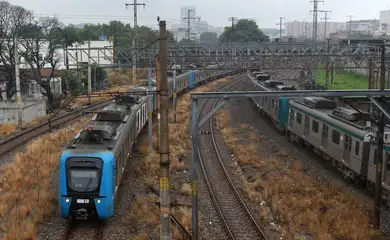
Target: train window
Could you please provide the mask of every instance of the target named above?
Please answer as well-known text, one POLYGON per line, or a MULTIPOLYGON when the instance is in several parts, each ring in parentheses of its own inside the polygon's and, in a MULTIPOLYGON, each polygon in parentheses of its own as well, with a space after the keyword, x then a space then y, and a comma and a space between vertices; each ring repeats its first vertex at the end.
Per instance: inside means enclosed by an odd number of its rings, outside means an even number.
POLYGON ((386 153, 386 157, 387 165, 386 169, 387 167, 387 171, 390 171, 390 155, 387 151, 386 153))
POLYGON ((338 131, 334 130, 332 130, 332 139, 333 143, 337 144, 338 146, 340 142, 340 133, 338 131))
POLYGON ((360 148, 360 143, 357 139, 356 141, 355 146, 355 155, 358 156, 359 156, 360 148))
POLYGON ((315 120, 312 120, 312 131, 316 133, 320 132, 319 131, 319 122, 315 120))
POLYGON ((296 119, 297 123, 301 124, 302 122, 302 114, 301 113, 297 113, 297 115, 296 119))

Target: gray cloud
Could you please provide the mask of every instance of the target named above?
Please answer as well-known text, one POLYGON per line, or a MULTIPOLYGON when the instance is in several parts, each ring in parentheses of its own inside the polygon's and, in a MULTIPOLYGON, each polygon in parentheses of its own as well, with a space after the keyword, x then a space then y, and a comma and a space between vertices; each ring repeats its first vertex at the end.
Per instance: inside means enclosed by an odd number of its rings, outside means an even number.
MULTIPOLYGON (((270 1, 248 0, 233 1, 223 0, 200 0, 196 1, 184 0, 138 0, 138 2, 147 4, 146 8, 139 7, 139 24, 143 24, 151 26, 157 26, 156 17, 159 16, 163 19, 167 20, 168 24, 173 23, 177 23, 180 19, 180 6, 195 5, 197 10, 196 15, 202 17, 202 20, 208 21, 209 25, 218 26, 224 26, 229 25, 228 18, 231 16, 242 18, 251 18, 256 19, 259 27, 277 27, 276 24, 280 16, 284 16, 286 20, 311 21, 313 16, 308 12, 312 9, 312 5, 306 0, 299 0, 295 1, 289 0, 270 1)), ((28 9, 32 10, 37 14, 59 14, 58 16, 64 23, 92 23, 105 22, 114 19, 116 15, 118 20, 133 22, 133 13, 132 9, 125 10, 125 1, 95 0, 69 0, 65 1, 55 0, 12 0, 11 3, 20 5, 28 9), (105 17, 88 17, 79 15, 105 15, 105 17)), ((379 18, 379 11, 386 9, 389 2, 385 0, 325 0, 325 3, 319 3, 319 9, 328 10, 332 10, 331 21, 347 21, 346 15, 356 15, 355 19, 366 19, 379 18)), ((320 13, 320 18, 324 15, 320 13)))

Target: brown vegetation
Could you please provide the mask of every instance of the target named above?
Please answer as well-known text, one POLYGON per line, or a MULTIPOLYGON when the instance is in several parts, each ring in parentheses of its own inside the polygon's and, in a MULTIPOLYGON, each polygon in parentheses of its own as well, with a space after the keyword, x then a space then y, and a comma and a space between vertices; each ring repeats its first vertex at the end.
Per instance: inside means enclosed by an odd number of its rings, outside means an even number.
POLYGON ((136 75, 137 79, 133 83, 133 78, 132 69, 128 69, 130 70, 113 71, 109 72, 107 77, 108 81, 110 87, 113 87, 121 85, 125 85, 130 83, 132 84, 136 84, 140 83, 140 81, 147 78, 147 69, 136 69, 136 75))
MULTIPOLYGON (((190 94, 186 93, 180 97, 176 110, 176 123, 173 123, 173 110, 169 109, 169 148, 171 165, 170 166, 170 171, 174 172, 185 169, 185 163, 191 149, 189 137, 190 109, 190 94)), ((147 185, 154 185, 158 184, 159 168, 159 163, 160 157, 155 149, 157 145, 157 129, 153 129, 153 143, 154 149, 149 152, 147 138, 139 144, 138 151, 144 155, 143 161, 136 165, 136 175, 143 179, 147 185)), ((191 229, 191 208, 182 207, 177 209, 173 209, 172 213, 187 230, 191 229)), ((194 90, 196 92, 214 91, 216 85, 229 81, 232 78, 223 78, 207 84, 194 90)), ((191 186, 186 182, 179 190, 185 195, 191 195, 191 186)), ((153 209, 149 210, 153 213, 143 213, 145 208, 138 206, 140 213, 132 213, 136 216, 141 216, 151 214, 156 214, 153 209)), ((174 227, 174 239, 180 239, 181 233, 174 227)), ((142 203, 147 205, 155 200, 148 199, 149 203, 142 203)), ((139 220, 144 221, 142 216, 139 220)), ((135 206, 135 211, 138 209, 135 206)))
POLYGON ((44 135, 27 146, 27 150, 16 155, 15 161, 5 165, 0 174, 0 231, 5 233, 4 240, 23 239, 36 239, 36 226, 43 221, 44 217, 48 215, 52 209, 52 201, 57 199, 51 194, 50 185, 51 177, 52 173, 58 169, 58 158, 65 144, 87 123, 88 119, 84 118, 74 123, 70 127, 64 128, 54 133, 44 135))
POLYGON ((11 124, 8 123, 4 124, 0 124, 0 138, 8 136, 12 134, 16 131, 17 127, 17 125, 15 124, 11 124))
POLYGON ((302 166, 297 162, 292 162, 279 157, 274 157, 266 159, 261 159, 256 152, 255 137, 249 134, 253 143, 243 145, 239 143, 232 133, 232 129, 227 128, 228 119, 226 111, 217 115, 217 123, 222 130, 222 134, 228 147, 232 150, 240 165, 251 165, 259 170, 263 174, 259 174, 256 179, 243 177, 244 190, 248 198, 257 204, 258 208, 262 215, 262 219, 266 225, 272 222, 282 226, 289 240, 299 236, 310 235, 317 239, 323 240, 332 239, 349 239, 358 240, 369 239, 378 234, 373 228, 369 226, 369 220, 366 213, 366 208, 363 203, 339 187, 319 183, 311 177, 305 174, 302 166))

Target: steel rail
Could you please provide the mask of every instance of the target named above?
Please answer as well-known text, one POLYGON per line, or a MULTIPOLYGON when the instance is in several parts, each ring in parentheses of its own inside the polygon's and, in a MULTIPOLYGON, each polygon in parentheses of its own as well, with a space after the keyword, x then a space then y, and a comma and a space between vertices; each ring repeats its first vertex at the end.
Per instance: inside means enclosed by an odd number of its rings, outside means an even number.
POLYGON ((105 106, 109 103, 109 99, 108 101, 99 102, 82 108, 61 116, 55 117, 55 118, 32 127, 25 130, 9 137, 0 141, 0 157, 8 153, 18 147, 24 144, 32 139, 50 131, 51 128, 57 128, 63 125, 84 115, 84 112, 93 110, 101 108, 105 106))
MULTIPOLYGON (((212 117, 209 121, 209 126, 211 134, 211 138, 213 145, 213 147, 217 157, 219 165, 223 171, 224 176, 228 183, 235 196, 247 218, 248 218, 256 232, 260 238, 265 240, 267 239, 265 235, 262 230, 256 222, 234 185, 220 155, 218 147, 215 138, 213 128, 212 117)), ((203 174, 214 204, 217 209, 222 221, 224 224, 230 239, 236 239, 235 235, 231 230, 222 210, 219 205, 216 197, 212 189, 211 184, 206 171, 201 154, 200 155, 200 150, 198 147, 198 152, 201 166, 203 174)), ((240 82, 241 77, 239 77, 234 81, 230 82, 216 91, 219 91, 224 88, 227 90, 232 88, 240 82)), ((201 112, 202 112, 204 107, 209 99, 206 99, 201 107, 198 115, 200 116, 201 112)), ((219 100, 215 100, 212 108, 215 108, 216 105, 219 100)))

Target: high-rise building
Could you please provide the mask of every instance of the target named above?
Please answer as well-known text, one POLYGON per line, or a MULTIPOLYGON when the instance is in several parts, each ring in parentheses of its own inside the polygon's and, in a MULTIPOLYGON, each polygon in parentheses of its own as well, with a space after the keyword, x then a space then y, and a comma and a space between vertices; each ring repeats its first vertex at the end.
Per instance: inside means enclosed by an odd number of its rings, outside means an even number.
POLYGON ((380 18, 379 22, 380 20, 381 29, 383 32, 390 33, 390 10, 386 10, 384 11, 380 11, 380 18))
MULTIPOLYGON (((298 38, 306 38, 310 39, 312 38, 313 26, 312 22, 305 22, 294 21, 290 22, 287 22, 284 31, 284 35, 287 36, 298 38)), ((330 33, 346 30, 345 29, 346 24, 342 22, 327 22, 326 27, 326 35, 328 36, 324 36, 325 32, 325 22, 318 22, 317 25, 317 38, 319 39, 328 38, 330 33)))

